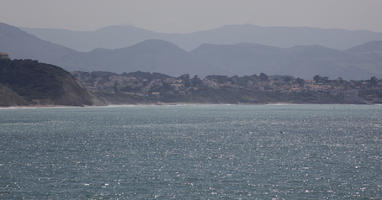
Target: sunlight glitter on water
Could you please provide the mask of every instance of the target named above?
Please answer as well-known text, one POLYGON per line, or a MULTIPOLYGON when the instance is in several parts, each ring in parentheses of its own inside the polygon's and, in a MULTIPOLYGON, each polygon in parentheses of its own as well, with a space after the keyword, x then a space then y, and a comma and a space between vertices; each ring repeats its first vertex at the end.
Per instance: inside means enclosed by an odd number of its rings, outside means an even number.
POLYGON ((0 199, 69 199, 73 198, 90 199, 110 198, 149 199, 329 199, 359 198, 376 199, 382 198, 382 147, 381 129, 382 125, 382 106, 328 105, 180 105, 176 106, 132 106, 123 107, 24 109, 0 110, 0 199))

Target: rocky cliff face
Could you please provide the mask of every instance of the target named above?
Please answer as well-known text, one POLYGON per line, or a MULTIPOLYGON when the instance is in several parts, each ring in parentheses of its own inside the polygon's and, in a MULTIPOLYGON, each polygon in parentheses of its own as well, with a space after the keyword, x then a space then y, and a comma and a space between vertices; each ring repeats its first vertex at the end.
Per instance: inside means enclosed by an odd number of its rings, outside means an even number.
POLYGON ((10 106, 33 105, 57 105, 74 106, 93 105, 95 98, 90 95, 85 88, 80 85, 72 76, 70 73, 58 67, 52 65, 40 63, 32 60, 18 60, 0 59, 0 106, 10 106))

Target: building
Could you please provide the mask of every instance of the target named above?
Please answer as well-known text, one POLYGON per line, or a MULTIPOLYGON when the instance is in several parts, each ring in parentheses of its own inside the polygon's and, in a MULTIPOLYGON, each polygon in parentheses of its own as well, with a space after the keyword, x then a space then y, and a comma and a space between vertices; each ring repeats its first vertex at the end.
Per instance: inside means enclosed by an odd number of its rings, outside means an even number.
POLYGON ((9 55, 8 54, 4 52, 0 52, 0 59, 9 59, 9 55))

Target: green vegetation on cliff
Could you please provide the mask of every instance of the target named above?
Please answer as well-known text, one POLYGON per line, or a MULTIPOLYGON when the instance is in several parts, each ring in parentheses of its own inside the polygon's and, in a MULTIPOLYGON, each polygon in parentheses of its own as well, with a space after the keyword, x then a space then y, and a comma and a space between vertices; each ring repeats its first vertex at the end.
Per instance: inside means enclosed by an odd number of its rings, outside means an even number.
POLYGON ((45 105, 63 105, 72 106, 93 105, 93 97, 74 79, 70 73, 58 67, 52 65, 41 63, 31 60, 20 60, 0 59, 0 106, 45 105))

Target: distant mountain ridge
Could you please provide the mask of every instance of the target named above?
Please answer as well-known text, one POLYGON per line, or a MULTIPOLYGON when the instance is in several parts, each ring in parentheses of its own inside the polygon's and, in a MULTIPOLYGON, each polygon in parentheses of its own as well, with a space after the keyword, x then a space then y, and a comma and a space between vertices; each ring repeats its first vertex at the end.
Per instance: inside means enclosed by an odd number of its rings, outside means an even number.
POLYGON ((192 51, 188 52, 171 43, 159 40, 147 40, 133 46, 114 50, 100 49, 85 53, 80 53, 69 55, 59 64, 72 69, 77 67, 79 70, 94 71, 129 72, 140 70, 150 72, 158 72, 176 76, 187 73, 204 76, 210 74, 233 75, 238 75, 257 74, 262 72, 273 75, 277 74, 284 75, 290 75, 310 79, 317 74, 334 78, 341 77, 347 79, 367 79, 373 76, 382 77, 382 58, 382 54, 374 53, 360 53, 346 50, 342 51, 316 45, 306 46, 298 46, 290 48, 280 48, 269 46, 247 43, 243 43, 232 45, 226 45, 204 44, 192 51))
POLYGON ((382 52, 382 41, 370 41, 372 42, 367 42, 367 43, 356 46, 349 49, 348 50, 348 51, 355 52, 382 52))
POLYGON ((0 51, 8 52, 11 58, 28 58, 60 66, 70 71, 80 70, 87 71, 131 72, 139 70, 150 72, 158 72, 176 76, 187 73, 204 76, 209 74, 228 75, 237 75, 258 74, 262 72, 272 75, 291 75, 307 79, 311 79, 316 74, 333 78, 341 77, 345 79, 368 79, 373 76, 382 77, 382 53, 378 51, 380 42, 374 41, 359 45, 347 50, 338 50, 318 45, 307 45, 284 48, 251 43, 223 44, 203 44, 191 51, 186 51, 171 42, 155 39, 146 40, 131 46, 118 49, 96 49, 89 52, 79 52, 53 43, 47 42, 10 25, 0 24, 0 51))
POLYGON ((46 41, 25 32, 18 28, 4 23, 0 23, 0 51, 4 51, 8 53, 11 58, 20 58, 35 59, 40 61, 49 63, 54 64, 64 56, 70 54, 76 53, 76 51, 69 48, 46 41))
POLYGON ((56 43, 80 51, 89 51, 98 48, 116 49, 134 45, 145 40, 152 39, 166 40, 186 50, 192 50, 205 43, 218 44, 257 43, 272 46, 285 48, 302 45, 320 45, 336 49, 347 49, 374 40, 382 40, 382 33, 362 30, 327 29, 304 27, 267 27, 245 24, 243 25, 228 25, 213 29, 188 33, 164 33, 156 32, 132 26, 109 26, 93 31, 72 31, 61 29, 27 28, 21 28, 25 31, 37 36, 42 39, 56 43))
POLYGON ((154 39, 152 40, 147 40, 130 47, 110 50, 106 49, 98 49, 85 53, 79 53, 66 56, 63 62, 60 63, 61 66, 66 66, 69 68, 78 68, 78 70, 93 71, 106 71, 123 73, 121 72, 130 72, 139 70, 142 71, 166 73, 173 75, 178 75, 187 73, 194 74, 199 74, 214 73, 214 67, 208 67, 193 57, 191 53, 184 50, 169 42, 154 39))

